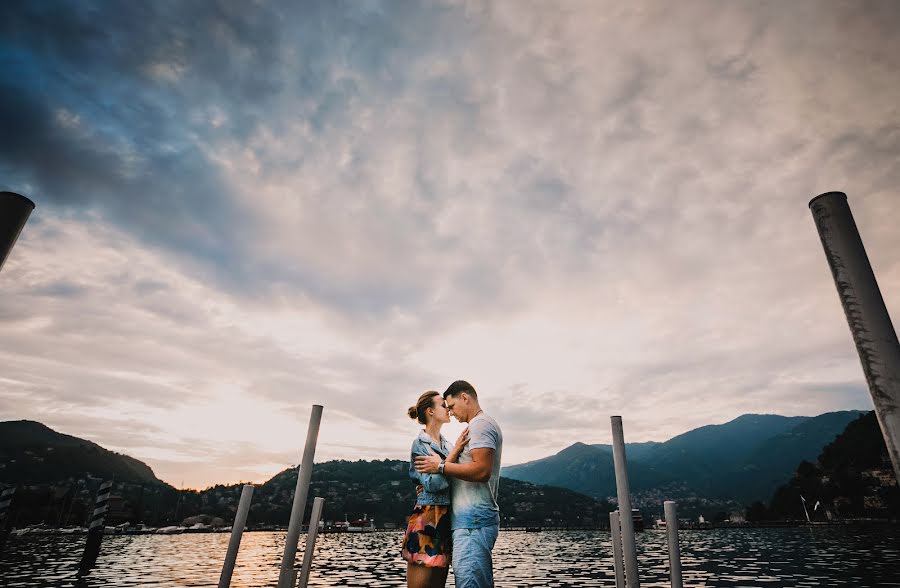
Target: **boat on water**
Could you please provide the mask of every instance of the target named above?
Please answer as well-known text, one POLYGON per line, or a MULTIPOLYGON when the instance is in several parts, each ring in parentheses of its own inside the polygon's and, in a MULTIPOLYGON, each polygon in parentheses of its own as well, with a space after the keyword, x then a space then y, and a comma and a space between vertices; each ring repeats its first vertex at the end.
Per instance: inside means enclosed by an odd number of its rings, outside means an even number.
POLYGON ((641 513, 639 509, 632 509, 632 516, 633 526, 635 531, 644 531, 644 521, 641 513))
POLYGON ((635 532, 642 531, 644 530, 644 521, 640 510, 635 508, 636 509, 632 509, 632 520, 633 528, 635 532))
POLYGON ((349 522, 346 528, 347 532, 374 532, 375 528, 374 523, 374 519, 369 519, 365 513, 363 518, 354 520, 349 522))
POLYGON ((186 528, 179 526, 166 526, 160 528, 155 531, 156 534, 179 534, 184 532, 186 528))

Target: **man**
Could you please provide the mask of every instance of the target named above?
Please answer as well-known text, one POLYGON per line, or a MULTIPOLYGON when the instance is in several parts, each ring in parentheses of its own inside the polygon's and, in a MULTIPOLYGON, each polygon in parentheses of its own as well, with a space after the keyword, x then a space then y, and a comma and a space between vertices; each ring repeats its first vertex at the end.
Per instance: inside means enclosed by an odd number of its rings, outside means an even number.
POLYGON ((468 382, 460 380, 451 384, 443 394, 449 412, 460 422, 468 424, 469 442, 456 463, 445 462, 437 455, 416 457, 416 471, 423 473, 444 473, 451 481, 451 525, 453 540, 452 565, 457 588, 487 588, 493 586, 493 575, 491 553, 499 532, 499 509, 497 501, 502 445, 502 433, 496 421, 484 413, 480 406, 476 391, 468 382))

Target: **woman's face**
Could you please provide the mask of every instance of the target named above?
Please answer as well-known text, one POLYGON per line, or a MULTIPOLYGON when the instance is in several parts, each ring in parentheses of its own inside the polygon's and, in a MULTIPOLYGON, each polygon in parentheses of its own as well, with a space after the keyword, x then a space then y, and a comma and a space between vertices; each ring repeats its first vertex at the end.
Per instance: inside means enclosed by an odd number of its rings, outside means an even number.
POLYGON ((445 401, 440 395, 436 395, 432 400, 432 417, 436 422, 443 423, 448 423, 450 420, 450 416, 445 401))

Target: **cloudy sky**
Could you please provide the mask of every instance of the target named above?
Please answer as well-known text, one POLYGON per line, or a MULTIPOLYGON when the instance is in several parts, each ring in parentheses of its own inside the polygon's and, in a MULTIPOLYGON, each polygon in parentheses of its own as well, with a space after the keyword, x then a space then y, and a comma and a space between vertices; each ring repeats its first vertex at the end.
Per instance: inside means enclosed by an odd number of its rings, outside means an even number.
POLYGON ((871 401, 807 203, 824 190, 846 190, 892 317, 900 316, 900 8, 898 2, 375 2, 258 2, 2 2, 0 16, 0 187, 32 197, 37 207, 0 275, 0 420, 31 419, 145 460, 168 483, 193 487, 243 480, 261 481, 300 459, 312 403, 325 406, 316 459, 405 458, 416 426, 404 413, 421 392, 467 378, 503 428, 505 465, 543 457, 576 441, 609 442, 609 415, 622 414, 628 441, 663 440, 686 430, 752 412, 807 416, 840 409, 871 409, 871 401))

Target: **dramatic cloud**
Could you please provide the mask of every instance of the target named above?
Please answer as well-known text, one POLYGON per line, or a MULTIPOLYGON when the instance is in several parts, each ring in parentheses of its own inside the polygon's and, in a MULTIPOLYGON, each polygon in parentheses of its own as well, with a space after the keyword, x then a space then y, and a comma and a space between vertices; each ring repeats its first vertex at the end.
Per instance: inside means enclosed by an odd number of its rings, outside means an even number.
POLYGON ((524 2, 80 3, 7 2, 0 6, 0 188, 24 192, 39 204, 0 276, 0 419, 30 418, 144 459, 167 481, 194 486, 266 477, 299 460, 311 403, 326 405, 317 458, 404 458, 415 427, 403 414, 419 393, 464 377, 474 383, 505 431, 505 464, 541 457, 575 441, 609 442, 609 415, 624 415, 628 440, 663 440, 690 428, 754 412, 798 415, 871 406, 865 384, 807 205, 820 191, 846 190, 890 312, 900 309, 900 110, 900 6, 886 2, 609 4, 524 2))

